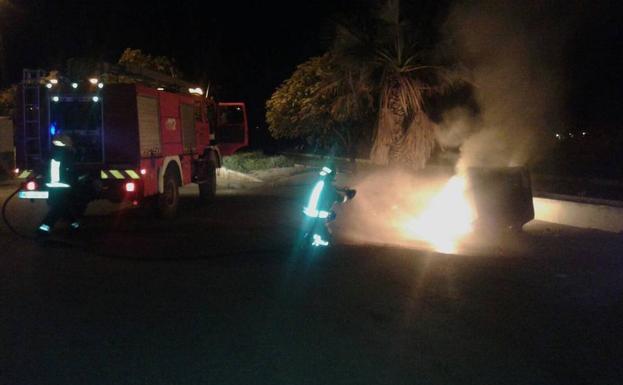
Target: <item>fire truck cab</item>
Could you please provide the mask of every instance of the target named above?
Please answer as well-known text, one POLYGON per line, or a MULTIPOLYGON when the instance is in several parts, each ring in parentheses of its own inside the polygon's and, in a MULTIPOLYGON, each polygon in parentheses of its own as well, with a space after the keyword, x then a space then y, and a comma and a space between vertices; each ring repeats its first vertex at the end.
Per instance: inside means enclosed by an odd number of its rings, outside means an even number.
POLYGON ((76 151, 75 167, 77 173, 84 176, 90 184, 88 200, 107 199, 114 202, 129 201, 135 205, 147 201, 152 201, 161 217, 171 217, 176 214, 179 197, 179 187, 192 183, 198 184, 200 199, 207 200, 213 199, 216 189, 216 171, 221 165, 222 156, 230 155, 248 144, 248 125, 245 104, 241 102, 229 103, 216 103, 206 97, 200 88, 188 83, 178 81, 159 74, 149 81, 122 82, 108 74, 87 79, 47 78, 41 70, 24 70, 24 79, 20 90, 15 143, 16 151, 17 175, 27 181, 19 195, 23 199, 46 199, 46 172, 51 160, 52 138, 61 133, 71 137, 76 151))

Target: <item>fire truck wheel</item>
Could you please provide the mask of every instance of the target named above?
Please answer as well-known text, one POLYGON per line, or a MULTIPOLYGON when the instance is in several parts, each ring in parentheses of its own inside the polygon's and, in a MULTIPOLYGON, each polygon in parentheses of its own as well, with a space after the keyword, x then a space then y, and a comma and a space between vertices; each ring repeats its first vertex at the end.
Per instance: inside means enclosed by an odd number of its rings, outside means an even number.
POLYGON ((179 202, 179 196, 178 181, 175 173, 167 170, 164 177, 163 186, 163 193, 158 196, 157 213, 159 217, 168 219, 172 218, 176 215, 179 202))
POLYGON ((199 188, 199 194, 201 202, 209 202, 213 200, 216 192, 216 166, 213 160, 209 160, 211 161, 206 162, 205 169, 205 173, 206 179, 202 182, 198 184, 199 188))

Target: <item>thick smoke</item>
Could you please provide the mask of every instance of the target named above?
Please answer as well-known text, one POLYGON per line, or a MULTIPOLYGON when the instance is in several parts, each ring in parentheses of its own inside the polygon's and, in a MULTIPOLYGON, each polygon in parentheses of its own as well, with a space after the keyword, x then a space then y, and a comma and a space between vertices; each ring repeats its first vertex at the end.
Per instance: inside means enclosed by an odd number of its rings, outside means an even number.
POLYGON ((512 166, 523 165, 538 158, 552 141, 554 133, 561 123, 561 106, 563 95, 561 65, 566 32, 569 22, 563 11, 571 7, 559 2, 495 0, 482 0, 458 3, 452 8, 445 26, 448 37, 456 49, 456 55, 465 66, 467 74, 473 85, 481 113, 477 117, 458 111, 447 113, 439 139, 443 142, 450 139, 453 145, 463 140, 458 168, 473 166, 512 166))
MULTIPOLYGON (((465 70, 465 77, 472 83, 479 113, 474 113, 474 108, 457 108, 444 113, 437 138, 443 147, 461 148, 461 157, 458 164, 458 171, 471 166, 511 166, 524 165, 538 158, 553 140, 554 133, 561 123, 561 107, 563 96, 561 65, 566 29, 569 23, 562 11, 569 5, 549 3, 545 6, 538 1, 483 0, 455 3, 443 27, 465 70)), ((379 172, 363 176, 352 185, 358 190, 358 195, 338 216, 335 226, 337 234, 358 241, 411 245, 415 239, 405 231, 404 224, 411 218, 421 216, 447 184, 452 174, 430 168, 415 175, 395 170, 379 172)), ((455 220, 456 213, 440 210, 438 217, 430 221, 451 225, 455 220)))

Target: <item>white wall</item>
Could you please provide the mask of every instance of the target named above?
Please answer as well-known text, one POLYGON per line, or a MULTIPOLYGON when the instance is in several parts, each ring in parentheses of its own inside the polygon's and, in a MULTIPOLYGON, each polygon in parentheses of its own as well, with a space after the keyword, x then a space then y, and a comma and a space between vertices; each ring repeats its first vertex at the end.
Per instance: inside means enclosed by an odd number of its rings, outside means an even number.
POLYGON ((590 228, 619 233, 623 231, 623 207, 609 206, 591 203, 584 203, 561 200, 546 198, 534 198, 533 200, 535 211, 535 219, 550 222, 584 228, 590 228))

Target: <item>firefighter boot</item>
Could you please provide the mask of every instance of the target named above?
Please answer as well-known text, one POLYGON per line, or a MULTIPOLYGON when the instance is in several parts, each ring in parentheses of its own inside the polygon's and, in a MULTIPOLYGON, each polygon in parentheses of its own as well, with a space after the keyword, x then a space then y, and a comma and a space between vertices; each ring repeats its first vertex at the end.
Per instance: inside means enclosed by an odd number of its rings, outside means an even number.
POLYGON ((47 225, 46 223, 42 223, 37 229, 35 233, 36 237, 36 239, 46 239, 50 234, 51 230, 51 226, 47 225))

